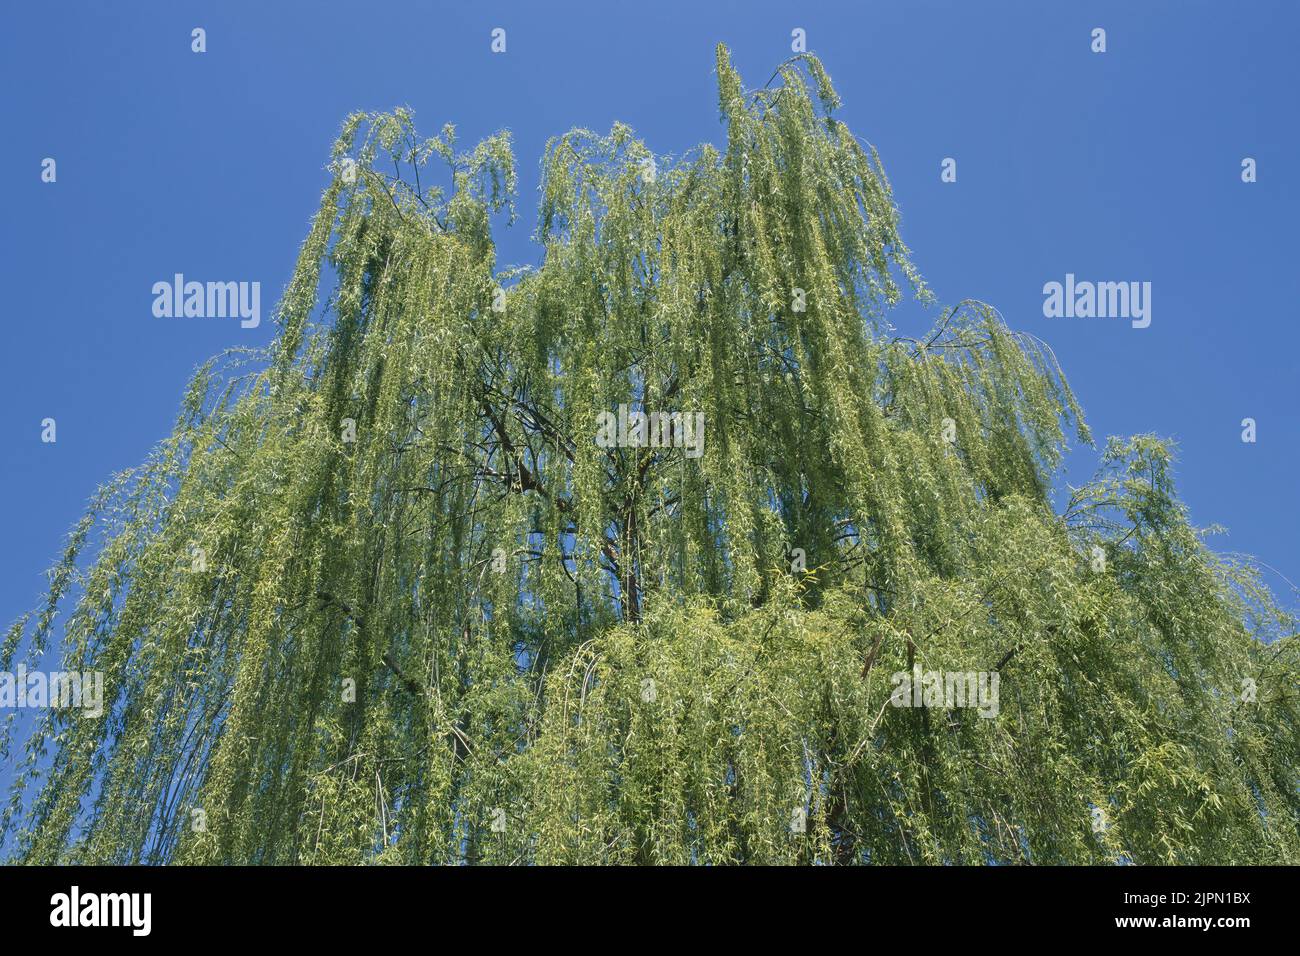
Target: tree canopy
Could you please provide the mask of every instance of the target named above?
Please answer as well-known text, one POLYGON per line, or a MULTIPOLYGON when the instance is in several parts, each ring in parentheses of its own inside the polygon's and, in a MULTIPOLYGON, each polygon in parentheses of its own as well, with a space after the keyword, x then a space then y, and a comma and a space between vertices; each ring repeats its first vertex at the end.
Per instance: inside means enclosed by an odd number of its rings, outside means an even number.
POLYGON ((549 142, 542 162, 536 267, 500 269, 491 230, 514 212, 516 173, 508 132, 461 151, 452 126, 424 139, 407 111, 350 116, 333 149, 331 178, 276 313, 279 331, 268 353, 234 350, 197 371, 171 434, 144 463, 101 488, 52 572, 48 599, 6 633, 0 670, 55 654, 67 668, 103 671, 109 698, 99 720, 52 708, 20 745, 11 714, 0 736, 0 756, 20 765, 0 821, 12 860, 35 863, 825 863, 1300 862, 1300 716, 1295 626, 1248 566, 1210 551, 1174 493, 1169 446, 1149 435, 1105 444, 1096 479, 1053 504, 1067 440, 1092 441, 1053 353, 979 301, 940 309, 912 264, 881 159, 834 116, 839 99, 815 56, 794 57, 762 89, 746 90, 721 46, 716 65, 726 146, 657 157, 622 124, 603 136, 579 128, 549 142), (997 716, 955 706, 891 707, 891 675, 922 670, 997 674, 997 716), (668 439, 701 414, 699 455, 674 441, 597 441, 602 415, 662 414, 668 439), (896 335, 885 315, 906 295, 937 311, 934 329, 919 340, 896 335))

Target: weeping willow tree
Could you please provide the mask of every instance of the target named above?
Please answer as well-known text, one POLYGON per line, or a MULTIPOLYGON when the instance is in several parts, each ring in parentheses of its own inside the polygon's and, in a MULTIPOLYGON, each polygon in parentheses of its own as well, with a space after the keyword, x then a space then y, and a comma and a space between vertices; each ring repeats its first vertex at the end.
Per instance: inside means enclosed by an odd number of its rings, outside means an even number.
POLYGON ((726 147, 657 158, 621 124, 604 137, 578 129, 549 142, 542 164, 536 268, 499 269, 490 229, 514 213, 515 172, 508 133, 458 152, 453 127, 421 140, 407 111, 350 117, 333 149, 332 177, 276 314, 280 332, 268 353, 232 352, 197 372, 171 435, 144 464, 102 488, 53 571, 47 601, 8 630, 0 667, 58 658, 65 669, 103 672, 108 693, 101 719, 54 708, 20 743, 10 716, 0 749, 15 771, 0 823, 11 860, 35 863, 669 863, 1300 862, 1300 734, 1295 627, 1249 568, 1209 551, 1174 494, 1169 448, 1150 436, 1108 443, 1091 484, 1053 494, 1068 437, 1092 441, 1052 353, 978 301, 935 310, 935 328, 919 340, 895 336, 885 314, 905 296, 933 304, 899 237, 899 216, 878 157, 834 117, 838 97, 815 57, 790 60, 762 90, 746 91, 721 47, 717 64, 726 147), (923 697, 921 706, 895 707, 898 679, 927 672, 996 675, 997 715, 923 697))

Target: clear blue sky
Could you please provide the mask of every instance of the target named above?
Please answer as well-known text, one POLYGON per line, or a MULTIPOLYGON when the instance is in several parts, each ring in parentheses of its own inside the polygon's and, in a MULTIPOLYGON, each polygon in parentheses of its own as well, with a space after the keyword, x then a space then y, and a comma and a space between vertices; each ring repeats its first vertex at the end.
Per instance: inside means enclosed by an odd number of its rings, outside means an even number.
MULTIPOLYGON (((486 3, 442 2, 169 2, 5 4, 0 54, 5 123, 3 265, 8 304, 0 360, 0 496, 7 506, 0 562, 0 616, 6 624, 39 598, 46 569, 94 488, 114 471, 137 464, 169 430, 193 366, 227 346, 267 344, 273 324, 246 331, 232 320, 155 319, 150 286, 179 272, 196 279, 261 281, 265 318, 282 288, 328 175, 323 166, 338 125, 349 111, 410 105, 423 131, 454 121, 466 143, 505 126, 513 130, 521 174, 521 222, 499 240, 502 263, 537 261, 530 243, 539 157, 546 138, 578 125, 604 131, 617 119, 632 125, 655 152, 676 154, 701 141, 721 142, 713 68, 713 45, 726 41, 748 85, 760 85, 790 52, 790 30, 802 26, 845 100, 840 117, 879 149, 903 214, 903 235, 942 302, 977 296, 1054 347, 1098 436, 1154 431, 1180 444, 1179 487, 1197 523, 1228 526, 1216 547, 1252 553, 1300 583, 1295 470, 1300 458, 1300 420, 1296 406, 1300 141, 1297 125, 1299 4, 1288 2, 894 2, 486 3), (1152 281, 1152 326, 1141 331, 1119 320, 1044 319, 1042 285, 1070 272, 1082 279, 1152 281), (958 182, 940 183, 942 158, 958 160, 958 182), (1259 182, 1241 183, 1240 161, 1256 158, 1259 182), (42 158, 57 159, 57 184, 40 182, 42 158), (1090 52, 1090 30, 1107 29, 1107 53, 1090 52), (57 444, 40 442, 40 421, 57 419, 57 444), (208 53, 191 53, 190 31, 206 28, 208 53), (1239 422, 1256 418, 1259 442, 1244 445, 1239 422), (507 29, 507 53, 491 54, 489 33, 507 29)), ((1076 482, 1092 471, 1092 452, 1070 459, 1076 482)))

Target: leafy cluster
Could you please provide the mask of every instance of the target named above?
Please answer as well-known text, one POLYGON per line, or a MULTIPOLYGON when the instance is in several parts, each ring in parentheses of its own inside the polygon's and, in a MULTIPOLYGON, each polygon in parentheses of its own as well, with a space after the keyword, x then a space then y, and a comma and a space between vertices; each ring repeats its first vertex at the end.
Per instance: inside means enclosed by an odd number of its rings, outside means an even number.
POLYGON ((13 625, 0 651, 0 670, 56 654, 67 669, 104 671, 110 699, 101 720, 52 709, 17 753, 11 719, 0 734, 0 757, 20 763, 0 824, 12 858, 33 863, 667 863, 1300 862, 1300 665, 1293 625, 1247 568, 1215 556, 1190 526, 1171 486, 1169 449, 1149 436, 1109 445, 1097 478, 1054 511, 1050 491, 1070 434, 1091 440, 1053 355, 977 301, 946 309, 924 339, 894 337, 884 314, 907 293, 931 300, 898 235, 899 216, 878 157, 833 116, 838 99, 815 57, 795 57, 763 89, 747 92, 719 47, 718 76, 726 149, 705 146, 675 161, 653 155, 622 125, 603 137, 578 129, 550 142, 543 160, 536 269, 500 269, 491 224, 514 211, 515 168, 507 133, 460 153, 452 127, 422 141, 406 111, 349 118, 334 149, 334 172, 280 305, 271 354, 231 353, 196 374, 173 433, 142 466, 105 486, 70 539, 43 608, 13 625), (890 707, 891 674, 916 668, 999 673, 1000 712, 890 707), (596 416, 618 409, 704 412, 704 455, 692 459, 679 447, 600 447, 596 416))

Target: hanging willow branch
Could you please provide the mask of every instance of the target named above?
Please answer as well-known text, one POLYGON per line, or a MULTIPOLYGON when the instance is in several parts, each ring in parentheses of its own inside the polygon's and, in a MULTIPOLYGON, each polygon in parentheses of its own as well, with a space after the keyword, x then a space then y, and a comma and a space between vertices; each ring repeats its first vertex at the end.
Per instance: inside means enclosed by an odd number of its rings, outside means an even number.
POLYGON ((899 216, 878 157, 833 116, 839 100, 814 56, 785 63, 765 89, 747 94, 721 47, 717 63, 726 148, 703 146, 678 161, 654 156, 621 124, 604 137, 577 129, 549 143, 543 161, 536 269, 499 269, 491 224, 513 210, 516 174, 508 133, 458 153, 453 128, 422 140, 406 111, 350 117, 332 153, 335 172, 278 309, 279 336, 258 367, 243 353, 212 362, 195 376, 172 434, 142 467, 108 484, 74 532, 41 609, 8 631, 0 671, 57 652, 68 666, 104 672, 109 701, 100 720, 52 710, 20 747, 6 723, 0 753, 18 769, 0 824, 9 857, 29 863, 696 862, 1298 862, 1300 731, 1294 627, 1249 571, 1207 551, 1172 493, 1167 447, 1148 436, 1108 446, 1099 475, 1058 516, 1049 495, 1070 432, 1090 440, 1054 355, 975 300, 944 311, 928 336, 890 340, 884 314, 906 294, 931 302, 898 232, 899 216), (1002 675, 998 715, 892 708, 889 674, 984 669, 1002 675), (703 418, 700 447, 597 442, 599 421, 621 409, 703 418))

